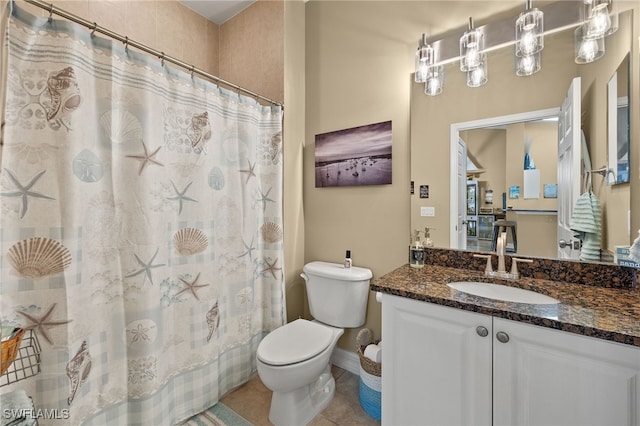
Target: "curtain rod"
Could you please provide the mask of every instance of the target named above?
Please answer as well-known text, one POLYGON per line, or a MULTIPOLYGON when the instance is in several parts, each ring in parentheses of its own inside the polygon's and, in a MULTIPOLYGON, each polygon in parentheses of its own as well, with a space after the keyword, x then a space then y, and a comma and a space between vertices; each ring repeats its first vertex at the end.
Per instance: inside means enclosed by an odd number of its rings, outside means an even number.
POLYGON ((49 20, 53 14, 55 14, 86 27, 93 32, 98 32, 123 43, 126 46, 130 46, 157 57, 162 61, 166 61, 186 69, 192 74, 197 74, 213 81, 217 84, 222 84, 252 97, 259 99, 276 106, 280 106, 284 111, 284 105, 281 103, 239 86, 186 63, 162 52, 130 39, 126 36, 121 35, 78 16, 70 13, 53 5, 40 0, 23 0, 26 2, 49 12, 49 20))

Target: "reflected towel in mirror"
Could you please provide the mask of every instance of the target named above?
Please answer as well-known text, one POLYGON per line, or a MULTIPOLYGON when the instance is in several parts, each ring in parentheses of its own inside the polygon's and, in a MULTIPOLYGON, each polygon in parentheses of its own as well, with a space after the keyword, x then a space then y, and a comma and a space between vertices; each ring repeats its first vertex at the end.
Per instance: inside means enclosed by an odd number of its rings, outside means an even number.
POLYGON ((571 219, 570 229, 574 232, 576 237, 583 241, 579 260, 586 261, 599 261, 601 257, 600 255, 601 235, 601 212, 599 200, 591 191, 582 194, 576 202, 571 219))

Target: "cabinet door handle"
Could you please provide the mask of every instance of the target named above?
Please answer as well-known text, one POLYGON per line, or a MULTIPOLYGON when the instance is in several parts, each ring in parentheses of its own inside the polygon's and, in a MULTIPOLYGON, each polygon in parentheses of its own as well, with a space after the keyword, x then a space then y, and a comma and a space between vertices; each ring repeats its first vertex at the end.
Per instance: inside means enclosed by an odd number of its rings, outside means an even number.
POLYGON ((499 342, 503 343, 507 343, 509 340, 509 335, 506 333, 501 331, 497 333, 496 332, 496 337, 499 342))
POLYGON ((489 335, 487 328, 483 326, 478 326, 476 329, 477 334, 481 337, 485 337, 489 335))

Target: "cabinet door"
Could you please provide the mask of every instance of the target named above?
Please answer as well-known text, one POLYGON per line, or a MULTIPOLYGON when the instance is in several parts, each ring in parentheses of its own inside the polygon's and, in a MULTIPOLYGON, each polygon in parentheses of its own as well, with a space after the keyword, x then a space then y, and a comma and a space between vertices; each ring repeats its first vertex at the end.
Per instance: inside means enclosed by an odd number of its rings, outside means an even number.
POLYGON ((466 311, 384 294, 382 304, 383 371, 382 378, 382 424, 395 426, 406 425, 491 425, 491 317, 466 311), (482 338, 475 329, 481 326, 488 330, 488 336, 482 338))
POLYGON ((640 348, 502 319, 494 317, 494 425, 581 425, 640 425, 640 348), (502 331, 510 337, 507 343, 500 343, 495 335, 502 331))

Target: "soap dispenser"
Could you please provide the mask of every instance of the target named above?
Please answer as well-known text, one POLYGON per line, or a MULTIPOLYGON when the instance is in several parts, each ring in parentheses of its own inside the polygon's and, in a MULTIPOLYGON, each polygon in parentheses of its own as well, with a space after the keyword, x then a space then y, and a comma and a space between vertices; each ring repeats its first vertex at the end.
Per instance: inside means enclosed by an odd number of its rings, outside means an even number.
POLYGON ((425 229, 424 234, 425 238, 423 242, 423 246, 428 248, 429 247, 434 247, 434 245, 432 240, 430 237, 430 230, 434 228, 425 227, 425 229))
POLYGON ((410 248, 410 266, 416 268, 422 268, 424 265, 424 248, 422 243, 420 239, 420 231, 415 229, 410 248))

